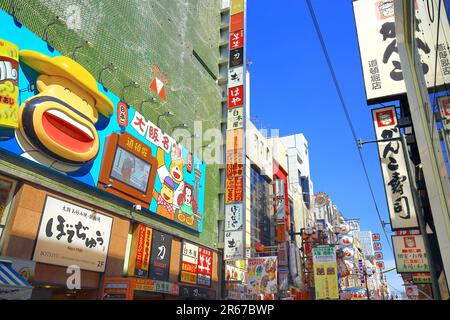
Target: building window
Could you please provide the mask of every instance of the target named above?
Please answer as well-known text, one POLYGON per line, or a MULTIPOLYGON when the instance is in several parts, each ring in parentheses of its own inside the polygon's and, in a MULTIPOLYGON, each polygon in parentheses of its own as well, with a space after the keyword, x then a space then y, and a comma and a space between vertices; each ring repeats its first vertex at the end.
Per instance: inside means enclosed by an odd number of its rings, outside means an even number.
POLYGON ((258 243, 267 246, 274 245, 275 233, 275 226, 273 220, 273 208, 268 201, 270 198, 270 183, 262 176, 258 170, 251 166, 251 208, 250 206, 251 214, 251 245, 254 249, 258 243))
POLYGON ((303 199, 308 209, 310 208, 310 196, 309 181, 308 177, 301 177, 301 186, 303 195, 303 199))
POLYGON ((15 181, 2 176, 0 176, 0 250, 1 248, 2 240, 4 232, 7 222, 13 196, 16 185, 15 181))

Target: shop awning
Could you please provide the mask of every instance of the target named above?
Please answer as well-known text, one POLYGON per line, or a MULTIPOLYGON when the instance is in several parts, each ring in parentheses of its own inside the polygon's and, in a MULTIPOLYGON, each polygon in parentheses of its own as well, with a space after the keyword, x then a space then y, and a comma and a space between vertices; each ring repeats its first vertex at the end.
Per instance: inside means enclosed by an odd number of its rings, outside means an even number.
POLYGON ((6 299, 9 300, 21 300, 30 299, 33 288, 30 283, 18 274, 13 268, 10 262, 0 261, 0 300, 6 299))
POLYGON ((30 287, 31 287, 31 284, 23 278, 12 268, 11 264, 3 262, 0 261, 0 285, 9 286, 30 287))

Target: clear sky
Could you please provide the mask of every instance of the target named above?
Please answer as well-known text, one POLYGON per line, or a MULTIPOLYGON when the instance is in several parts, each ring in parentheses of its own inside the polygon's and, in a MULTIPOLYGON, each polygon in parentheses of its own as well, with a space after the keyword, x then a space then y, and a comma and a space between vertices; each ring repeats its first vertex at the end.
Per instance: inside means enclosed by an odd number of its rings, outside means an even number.
MULTIPOLYGON (((271 129, 279 129, 281 136, 297 133, 304 133, 309 143, 309 149, 311 172, 315 192, 323 191, 327 192, 346 218, 360 218, 361 230, 368 230, 380 234, 386 270, 395 267, 394 258, 383 232, 369 190, 350 129, 347 123, 311 18, 305 0, 287 0, 281 1, 259 0, 247 0, 247 37, 246 41, 247 59, 251 59, 252 63, 249 68, 251 76, 251 117, 256 126, 271 129)), ((367 106, 351 0, 313 0, 312 2, 331 59, 358 138, 365 140, 376 140, 372 123, 371 108, 367 106)), ((363 148, 363 154, 375 194, 376 201, 384 221, 389 222, 389 219, 376 144, 366 144, 363 148)), ((387 274, 389 283, 398 290, 404 291, 401 278, 394 271, 387 274)))

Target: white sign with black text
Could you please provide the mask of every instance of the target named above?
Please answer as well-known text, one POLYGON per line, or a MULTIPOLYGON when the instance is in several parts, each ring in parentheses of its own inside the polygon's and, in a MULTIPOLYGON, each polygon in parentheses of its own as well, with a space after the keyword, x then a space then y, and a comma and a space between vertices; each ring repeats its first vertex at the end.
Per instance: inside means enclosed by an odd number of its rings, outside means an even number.
POLYGON ((77 205, 48 196, 45 204, 37 239, 33 260, 39 262, 63 266, 77 265, 82 269, 100 272, 104 272, 105 268, 112 226, 112 218, 103 214, 81 207, 77 205))
POLYGON ((386 140, 386 142, 378 142, 378 148, 387 201, 390 217, 392 230, 396 230, 414 228, 418 228, 418 223, 410 180, 408 173, 403 145, 400 139, 400 132, 397 126, 397 120, 395 107, 386 107, 372 110, 373 114, 373 119, 377 141, 386 140))

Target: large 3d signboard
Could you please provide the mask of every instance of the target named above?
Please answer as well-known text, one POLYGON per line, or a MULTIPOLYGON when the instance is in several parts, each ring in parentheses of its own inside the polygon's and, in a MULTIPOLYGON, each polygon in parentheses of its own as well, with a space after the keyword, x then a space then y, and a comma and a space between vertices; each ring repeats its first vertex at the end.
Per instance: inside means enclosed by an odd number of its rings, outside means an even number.
POLYGON ((50 51, 48 45, 25 27, 16 25, 12 17, 0 10, 0 109, 0 152, 4 150, 42 166, 48 167, 83 183, 98 188, 148 209, 153 213, 198 232, 202 232, 204 216, 205 164, 150 121, 133 109, 128 109, 119 98, 98 84, 92 75, 82 66, 72 59, 61 55, 55 50, 50 51))
MULTIPOLYGON (((353 2, 355 21, 357 29, 360 52, 367 99, 370 104, 380 101, 391 101, 396 97, 406 92, 400 59, 398 52, 395 26, 394 5, 394 0, 358 0, 353 2)), ((441 24, 439 30, 439 43, 436 47, 436 32, 438 25, 438 1, 415 0, 415 13, 418 24, 416 34, 417 45, 422 61, 422 65, 425 78, 428 88, 433 87, 435 82, 435 67, 434 62, 437 50, 439 59, 437 67, 436 86, 442 86, 450 81, 450 71, 448 42, 450 31, 445 6, 441 6, 441 24)))

